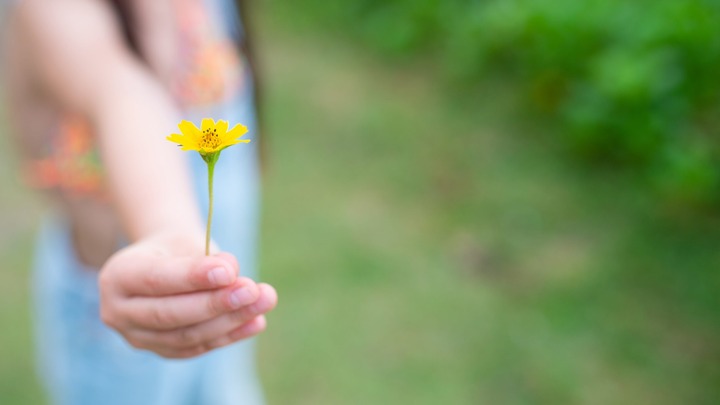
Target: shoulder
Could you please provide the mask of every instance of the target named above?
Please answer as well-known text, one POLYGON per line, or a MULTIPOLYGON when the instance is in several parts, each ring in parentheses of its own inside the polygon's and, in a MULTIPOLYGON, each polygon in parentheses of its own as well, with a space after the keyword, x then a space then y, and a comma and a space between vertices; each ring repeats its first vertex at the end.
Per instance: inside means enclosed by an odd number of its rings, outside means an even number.
POLYGON ((14 20, 16 26, 14 34, 18 36, 18 40, 29 46, 38 47, 47 52, 50 47, 65 52, 69 52, 73 49, 104 41, 111 41, 117 39, 117 20, 112 9, 106 1, 100 0, 23 0, 13 7, 12 14, 8 17, 14 20))
POLYGON ((26 73, 37 86, 63 105, 80 109, 84 111, 91 107, 93 100, 93 95, 107 78, 108 72, 129 61, 127 48, 113 8, 107 0, 23 0, 13 8, 13 15, 9 16, 15 24, 13 41, 25 56, 27 69, 26 73))

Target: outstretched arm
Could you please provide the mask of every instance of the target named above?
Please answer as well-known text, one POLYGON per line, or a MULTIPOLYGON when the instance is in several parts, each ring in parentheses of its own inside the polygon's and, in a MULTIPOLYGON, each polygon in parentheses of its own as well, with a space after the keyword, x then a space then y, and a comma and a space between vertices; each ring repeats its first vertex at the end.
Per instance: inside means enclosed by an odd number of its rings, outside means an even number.
POLYGON ((265 325, 262 315, 276 304, 276 296, 272 287, 236 276, 238 268, 233 256, 226 254, 203 257, 203 224, 191 190, 188 169, 177 150, 163 139, 173 131, 179 115, 171 99, 157 78, 133 54, 125 44, 113 12, 105 2, 97 0, 24 0, 17 9, 21 37, 25 42, 34 75, 44 91, 62 107, 89 119, 97 133, 108 184, 114 204, 132 244, 112 257, 102 269, 100 280, 103 319, 136 346, 149 349, 168 357, 192 356, 259 332, 265 325))
POLYGON ((183 231, 196 232, 203 227, 191 193, 188 170, 182 161, 180 154, 164 141, 164 135, 172 133, 178 120, 178 113, 172 101, 160 83, 126 46, 115 16, 106 2, 95 0, 26 0, 17 5, 24 36, 30 42, 28 49, 36 77, 60 106, 90 119, 96 131, 109 187, 130 239, 137 240, 160 229, 179 228, 183 231))

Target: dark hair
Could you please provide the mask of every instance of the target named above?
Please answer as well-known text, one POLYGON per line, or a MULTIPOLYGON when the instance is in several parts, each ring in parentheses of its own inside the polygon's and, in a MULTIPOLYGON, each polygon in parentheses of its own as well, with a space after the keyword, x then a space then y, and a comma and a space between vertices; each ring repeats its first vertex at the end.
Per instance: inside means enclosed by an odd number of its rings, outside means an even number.
POLYGON ((238 44, 239 50, 247 59, 253 78, 253 96, 256 113, 256 127, 258 143, 262 166, 265 167, 267 163, 266 150, 266 143, 260 135, 263 134, 264 122, 262 118, 261 100, 262 90, 260 77, 261 73, 257 65, 257 61, 254 47, 253 37, 253 27, 248 17, 250 13, 247 0, 235 0, 236 8, 240 15, 240 20, 243 26, 245 33, 243 40, 238 44))
POLYGON ((138 57, 142 58, 137 41, 132 32, 132 17, 131 12, 128 6, 127 0, 108 0, 115 10, 122 32, 129 47, 136 53, 138 57))

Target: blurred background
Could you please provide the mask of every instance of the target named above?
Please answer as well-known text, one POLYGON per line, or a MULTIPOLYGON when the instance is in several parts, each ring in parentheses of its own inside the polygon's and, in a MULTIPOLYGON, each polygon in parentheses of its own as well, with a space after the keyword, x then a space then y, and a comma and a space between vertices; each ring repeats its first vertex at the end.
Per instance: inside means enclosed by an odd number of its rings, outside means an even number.
MULTIPOLYGON (((308 0, 301 2, 257 2, 252 20, 263 80, 267 143, 262 242, 262 275, 279 290, 280 302, 260 343, 260 368, 270 404, 720 404, 720 31, 720 1, 520 0, 308 0)), ((33 372, 28 280, 34 231, 46 204, 19 184, 16 158, 3 137, 0 154, 0 403, 33 405, 43 401, 33 372)))

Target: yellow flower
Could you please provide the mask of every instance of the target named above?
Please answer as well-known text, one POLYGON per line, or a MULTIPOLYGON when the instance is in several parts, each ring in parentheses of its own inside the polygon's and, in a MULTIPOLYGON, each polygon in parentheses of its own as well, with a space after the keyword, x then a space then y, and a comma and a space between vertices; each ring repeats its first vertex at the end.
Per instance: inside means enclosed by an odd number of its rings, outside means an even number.
POLYGON ((179 144, 184 151, 191 150, 198 151, 208 167, 208 184, 209 206, 206 233, 205 254, 209 255, 210 251, 211 229, 213 206, 213 186, 214 168, 219 158, 220 152, 231 145, 250 142, 250 139, 238 139, 249 131, 244 125, 238 124, 228 131, 228 122, 222 120, 216 121, 205 117, 202 121, 202 130, 197 128, 193 123, 185 120, 178 124, 181 134, 173 134, 165 138, 170 141, 179 144))
POLYGON ((202 155, 212 154, 220 151, 232 145, 240 143, 249 143, 250 139, 238 139, 249 131, 244 125, 238 124, 228 131, 228 122, 223 120, 218 120, 217 123, 212 119, 206 118, 202 120, 202 130, 197 128, 192 122, 185 120, 178 124, 181 134, 173 134, 165 138, 180 145, 184 151, 191 150, 197 151, 202 155))

